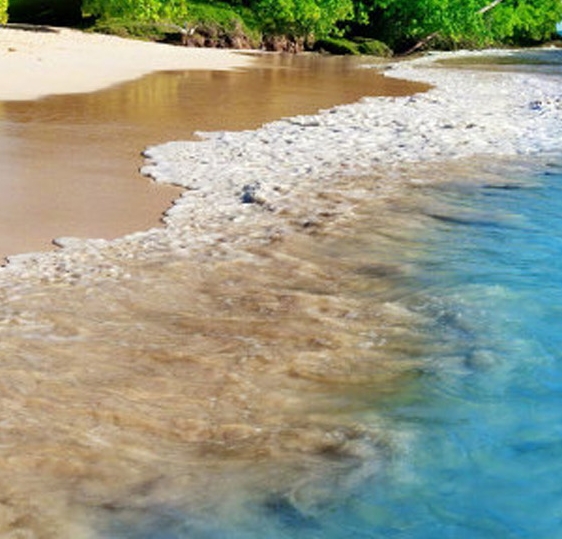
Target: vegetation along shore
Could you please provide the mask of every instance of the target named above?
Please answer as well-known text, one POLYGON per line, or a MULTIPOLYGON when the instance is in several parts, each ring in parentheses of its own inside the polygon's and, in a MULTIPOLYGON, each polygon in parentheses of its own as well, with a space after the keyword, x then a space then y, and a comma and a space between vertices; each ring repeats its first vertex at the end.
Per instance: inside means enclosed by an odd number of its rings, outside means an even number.
POLYGON ((558 37, 556 26, 562 19, 562 0, 229 0, 225 1, 167 0, 0 0, 0 22, 70 25, 102 32, 196 46, 238 48, 260 48, 289 51, 316 50, 342 54, 367 54, 384 55, 401 54, 427 47, 446 49, 537 45, 558 37))

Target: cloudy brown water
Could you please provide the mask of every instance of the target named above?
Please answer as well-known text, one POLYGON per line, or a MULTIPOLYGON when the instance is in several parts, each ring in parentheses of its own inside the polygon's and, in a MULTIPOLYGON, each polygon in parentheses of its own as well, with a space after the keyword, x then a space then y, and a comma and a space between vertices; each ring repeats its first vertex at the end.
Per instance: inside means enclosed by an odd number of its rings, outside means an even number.
POLYGON ((231 130, 254 128, 268 121, 355 101, 364 95, 405 95, 419 90, 421 85, 386 78, 372 70, 356 69, 357 62, 352 59, 284 56, 269 56, 258 60, 256 69, 233 72, 180 72, 158 73, 102 91, 88 94, 49 97, 38 101, 0 103, 0 216, 0 256, 51 248, 52 239, 62 236, 112 238, 158 225, 161 214, 180 193, 176 189, 154 185, 136 173, 142 162, 140 153, 147 146, 170 140, 184 140, 192 137, 194 131, 231 130))
MULTIPOLYGON (((0 461, 0 533, 20 538, 102 538, 209 537, 194 528, 199 521, 246 526, 267 525, 266 515, 286 506, 307 521, 374 472, 393 444, 371 407, 379 397, 404 387, 415 375, 423 339, 412 329, 425 323, 392 295, 409 276, 400 252, 420 226, 385 183, 376 188, 371 177, 348 179, 311 195, 304 208, 295 207, 286 219, 299 223, 291 236, 246 243, 235 249, 212 245, 188 258, 161 248, 125 252, 105 250, 102 259, 109 276, 88 281, 88 268, 69 280, 5 277, 0 287, 0 405, 2 410, 0 461), (360 202, 375 189, 378 196, 359 210, 360 202), (307 211, 316 206, 323 209, 312 222, 307 211)), ((247 129, 278 117, 313 111, 368 94, 406 94, 424 88, 353 69, 348 59, 271 57, 262 68, 238 73, 164 73, 99 93, 3 105, 3 146, 26 159, 1 165, 25 171, 23 185, 10 187, 21 199, 39 198, 37 186, 44 182, 55 186, 56 215, 81 207, 72 218, 77 222, 90 215, 93 223, 115 219, 125 230, 110 229, 109 236, 155 224, 174 191, 160 190, 161 201, 139 212, 144 224, 133 220, 133 211, 159 189, 134 173, 143 146, 190 135, 195 129, 247 129), (74 190, 66 206, 59 202, 67 188, 74 190), (117 186, 129 177, 129 187, 117 186), (137 190, 146 191, 137 202, 137 190), (105 186, 95 195, 92 187, 105 186), (39 154, 46 160, 28 159, 39 154)), ((21 218, 46 233, 41 242, 57 235, 103 235, 99 229, 48 229, 50 209, 41 217, 30 211, 21 218)))
MULTIPOLYGON (((2 436, 0 467, 0 529, 42 538, 159 537, 155 531, 192 520, 254 527, 270 504, 288 505, 303 518, 316 518, 377 471, 381 462, 392 454, 393 441, 377 418, 375 403, 383 396, 405 388, 415 378, 424 344, 419 317, 394 297, 411 277, 395 245, 407 246, 421 223, 397 210, 397 200, 380 190, 380 202, 363 208, 364 215, 346 216, 346 196, 337 194, 346 184, 322 194, 343 212, 269 245, 248 246, 223 259, 204 255, 192 260, 168 253, 142 261, 121 261, 120 266, 131 278, 107 279, 95 283, 20 283, 2 291, 2 321, 0 325, 2 436)), ((354 189, 371 189, 372 177, 354 181, 354 189)), ((207 535, 169 532, 161 537, 193 538, 207 535)))

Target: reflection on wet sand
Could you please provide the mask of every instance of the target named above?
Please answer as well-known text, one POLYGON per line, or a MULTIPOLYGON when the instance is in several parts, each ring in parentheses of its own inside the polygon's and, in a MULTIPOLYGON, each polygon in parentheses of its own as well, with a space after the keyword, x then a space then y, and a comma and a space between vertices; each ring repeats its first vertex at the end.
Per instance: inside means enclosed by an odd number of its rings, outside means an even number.
POLYGON ((191 139, 195 130, 233 130, 253 128, 280 117, 313 112, 336 104, 355 101, 364 95, 404 95, 418 90, 422 85, 387 79, 373 70, 358 69, 355 61, 338 58, 268 56, 258 61, 260 67, 246 71, 159 73, 100 92, 80 95, 56 96, 31 102, 5 102, 0 110, 0 193, 0 252, 2 256, 51 248, 51 239, 63 236, 110 239, 158 225, 162 214, 179 194, 177 189, 152 184, 138 175, 136 170, 142 163, 140 152, 147 146, 171 140, 191 139))

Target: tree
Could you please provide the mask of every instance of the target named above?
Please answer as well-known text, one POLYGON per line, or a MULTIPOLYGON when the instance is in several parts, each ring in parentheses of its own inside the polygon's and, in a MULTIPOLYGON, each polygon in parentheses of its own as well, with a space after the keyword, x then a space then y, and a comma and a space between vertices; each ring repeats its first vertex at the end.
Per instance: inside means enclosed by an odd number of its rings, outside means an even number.
POLYGON ((182 23, 185 19, 187 14, 187 2, 180 0, 84 0, 83 6, 83 10, 89 14, 102 18, 131 19, 141 22, 148 22, 157 21, 162 19, 175 20, 182 23))
POLYGON ((489 33, 497 40, 511 44, 520 44, 525 45, 542 42, 551 38, 556 31, 556 24, 562 20, 562 0, 505 0, 489 13, 489 18, 487 22, 489 33))
POLYGON ((351 18, 353 13, 353 0, 256 0, 251 7, 262 22, 263 28, 266 33, 287 35, 300 38, 323 37, 337 30, 336 22, 351 18))
POLYGON ((530 43, 547 39, 554 31, 556 23, 562 19, 562 0, 354 0, 356 23, 355 31, 363 31, 386 42, 394 48, 405 49, 429 36, 437 37, 441 44, 448 47, 463 46, 482 46, 494 43, 530 43))

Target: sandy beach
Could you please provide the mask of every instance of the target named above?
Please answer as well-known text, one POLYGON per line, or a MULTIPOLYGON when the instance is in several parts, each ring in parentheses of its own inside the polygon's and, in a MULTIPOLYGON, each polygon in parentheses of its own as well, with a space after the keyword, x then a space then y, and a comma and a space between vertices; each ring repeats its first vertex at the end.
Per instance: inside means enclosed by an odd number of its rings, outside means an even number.
MULTIPOLYGON (((394 391, 420 372, 417 358, 423 355, 423 316, 409 307, 407 297, 387 292, 411 269, 402 257, 410 237, 424 233, 429 217, 416 208, 418 188, 445 180, 456 166, 467 179, 478 174, 493 182, 493 163, 559 156, 562 110, 559 78, 540 75, 447 69, 433 65, 435 59, 450 55, 433 55, 387 66, 386 76, 429 82, 434 88, 412 96, 369 98, 311 115, 280 119, 254 130, 201 134, 201 140, 172 142, 146 149, 145 175, 186 189, 165 216, 165 227, 137 232, 111 241, 59 238, 59 251, 15 256, 0 272, 0 403, 5 411, 0 456, 0 535, 53 538, 147 537, 147 522, 157 529, 162 515, 192 515, 195 523, 206 511, 215 525, 245 522, 251 508, 287 508, 306 523, 367 477, 376 476, 380 467, 409 441, 394 434, 371 409, 376 395, 394 391), (357 223, 368 222, 360 235, 357 223)), ((65 91, 87 91, 156 69, 237 67, 251 60, 231 52, 176 49, 66 31, 38 34, 0 28, 0 66, 11 80, 0 83, 4 100, 65 91)))
POLYGON ((159 70, 174 70, 207 69, 220 70, 248 66, 251 62, 251 58, 232 51, 213 49, 198 49, 151 43, 92 33, 87 33, 65 28, 46 28, 26 29, 14 27, 0 27, 0 67, 4 75, 0 87, 0 100, 20 100, 35 99, 46 95, 91 92, 159 70))

